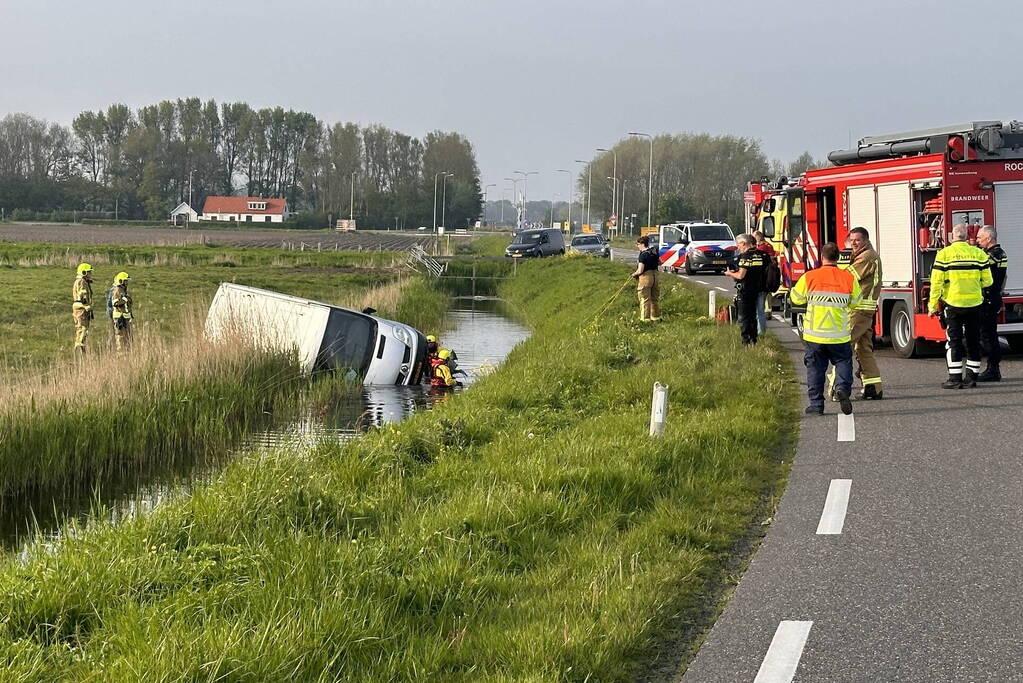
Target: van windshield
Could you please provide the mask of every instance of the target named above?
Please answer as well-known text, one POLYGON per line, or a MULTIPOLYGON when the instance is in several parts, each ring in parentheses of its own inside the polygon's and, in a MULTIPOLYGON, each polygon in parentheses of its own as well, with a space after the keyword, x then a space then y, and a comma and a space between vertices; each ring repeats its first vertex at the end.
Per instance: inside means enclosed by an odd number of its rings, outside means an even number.
POLYGON ((321 348, 317 358, 316 369, 338 371, 342 372, 351 371, 361 377, 366 375, 376 345, 378 325, 372 318, 341 309, 332 309, 328 321, 321 348))
POLYGON ((691 226, 690 231, 693 241, 732 241, 734 237, 729 227, 724 224, 719 226, 691 226))

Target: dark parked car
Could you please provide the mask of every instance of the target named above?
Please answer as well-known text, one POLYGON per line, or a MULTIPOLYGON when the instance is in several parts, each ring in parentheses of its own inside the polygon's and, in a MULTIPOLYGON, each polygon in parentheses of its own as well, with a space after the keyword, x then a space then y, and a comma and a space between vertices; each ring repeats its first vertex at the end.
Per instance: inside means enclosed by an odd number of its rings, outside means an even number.
POLYGON ((598 234, 581 234, 573 237, 570 246, 571 250, 586 254, 605 258, 609 258, 611 253, 610 246, 602 235, 598 234))
POLYGON ((506 249, 505 253, 506 257, 518 258, 531 257, 540 257, 565 253, 565 245, 563 236, 561 231, 557 229, 536 229, 522 231, 515 234, 513 241, 506 249))

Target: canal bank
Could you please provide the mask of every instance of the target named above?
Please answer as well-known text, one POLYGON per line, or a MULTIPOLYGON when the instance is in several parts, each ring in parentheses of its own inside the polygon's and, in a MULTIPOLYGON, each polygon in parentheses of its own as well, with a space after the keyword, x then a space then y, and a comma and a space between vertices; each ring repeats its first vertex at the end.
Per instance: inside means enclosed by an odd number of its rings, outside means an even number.
POLYGON ((388 680, 395 678, 628 679, 674 616, 694 614, 731 543, 745 532, 762 490, 779 482, 785 469, 775 456, 795 391, 774 348, 742 349, 732 333, 703 318, 704 302, 681 286, 664 291, 666 322, 655 326, 635 322, 632 297, 618 297, 599 318, 595 314, 627 277, 623 267, 587 259, 554 259, 523 266, 517 278, 502 284, 500 293, 520 307, 533 333, 500 369, 437 408, 348 443, 321 444, 297 458, 285 448, 228 466, 219 479, 185 499, 115 528, 100 526, 20 565, 0 568, 0 650, 10 653, 11 670, 77 681, 95 672, 155 678, 208 677, 388 680), (671 385, 671 406, 665 439, 646 437, 650 389, 655 380, 671 385))

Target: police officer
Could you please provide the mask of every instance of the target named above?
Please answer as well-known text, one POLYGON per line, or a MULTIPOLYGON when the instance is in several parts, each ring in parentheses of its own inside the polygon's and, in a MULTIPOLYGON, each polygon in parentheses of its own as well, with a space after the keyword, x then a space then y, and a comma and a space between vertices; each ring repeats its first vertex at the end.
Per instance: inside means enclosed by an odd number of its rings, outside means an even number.
POLYGON ((929 316, 936 317, 943 312, 946 330, 947 363, 949 378, 941 386, 946 389, 958 389, 975 386, 980 367, 981 352, 980 341, 980 311, 983 300, 982 290, 993 285, 988 254, 979 248, 968 244, 968 227, 964 224, 957 224, 951 230, 952 243, 938 252, 932 269, 930 283, 929 316))
POLYGON ((979 230, 977 236, 978 245, 987 253, 989 266, 992 276, 992 285, 983 289, 983 302, 980 312, 980 333, 982 350, 986 351, 988 359, 986 368, 976 379, 981 382, 996 382, 1001 380, 1000 368, 1001 352, 997 329, 998 319, 1002 306, 1002 293, 1006 279, 1008 260, 1006 252, 997 242, 997 234, 994 226, 986 225, 979 230))
POLYGON ((736 292, 736 305, 738 313, 742 344, 747 345, 756 345, 758 338, 758 305, 763 309, 763 304, 759 294, 764 290, 764 281, 768 255, 756 248, 756 239, 750 234, 741 234, 736 238, 739 254, 736 270, 725 271, 726 275, 735 280, 736 292))

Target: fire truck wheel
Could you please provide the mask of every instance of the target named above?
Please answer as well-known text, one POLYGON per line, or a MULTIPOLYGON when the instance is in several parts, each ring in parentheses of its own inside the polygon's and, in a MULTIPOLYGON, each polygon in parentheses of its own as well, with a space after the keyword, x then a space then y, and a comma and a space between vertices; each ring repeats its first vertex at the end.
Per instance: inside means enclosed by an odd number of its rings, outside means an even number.
POLYGON ((893 348, 900 357, 907 358, 915 357, 917 352, 917 343, 914 332, 913 319, 906 304, 900 301, 893 306, 888 327, 893 348))
POLYGON ((1006 338, 1011 351, 1015 353, 1019 353, 1023 352, 1023 335, 1019 334, 1007 335, 1006 338))

